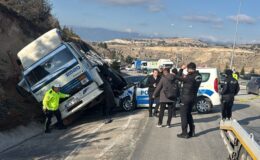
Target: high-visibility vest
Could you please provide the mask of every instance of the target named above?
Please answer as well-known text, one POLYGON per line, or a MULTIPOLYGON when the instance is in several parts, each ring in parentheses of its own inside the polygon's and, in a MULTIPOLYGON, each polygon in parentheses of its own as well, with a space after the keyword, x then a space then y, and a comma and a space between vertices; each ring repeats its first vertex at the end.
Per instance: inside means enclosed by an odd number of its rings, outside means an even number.
POLYGON ((49 89, 51 90, 48 90, 45 94, 43 101, 43 109, 51 110, 52 111, 56 111, 59 107, 59 102, 60 98, 66 98, 70 96, 68 94, 64 94, 59 92, 55 92, 53 89, 49 89))
POLYGON ((238 76, 236 73, 233 73, 232 76, 234 79, 238 80, 239 77, 238 76))

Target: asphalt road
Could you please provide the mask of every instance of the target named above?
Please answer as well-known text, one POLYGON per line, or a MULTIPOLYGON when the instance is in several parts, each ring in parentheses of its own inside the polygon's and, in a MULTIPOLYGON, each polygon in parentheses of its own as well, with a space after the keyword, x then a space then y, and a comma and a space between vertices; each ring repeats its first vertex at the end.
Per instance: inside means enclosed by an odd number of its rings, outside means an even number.
MULTIPOLYGON (((130 113, 120 112, 113 116, 114 121, 110 124, 104 126, 103 120, 97 111, 91 111, 85 114, 75 123, 65 130, 55 130, 50 134, 42 134, 30 139, 23 143, 3 153, 0 153, 0 160, 13 159, 73 159, 80 159, 87 160, 100 159, 123 160, 127 159, 138 160, 170 160, 175 159, 182 160, 222 160, 227 158, 227 151, 220 136, 219 125, 220 117, 219 108, 214 108, 213 112, 209 114, 200 114, 194 113, 197 136, 190 139, 178 139, 175 135, 181 131, 180 124, 180 117, 173 118, 172 123, 172 128, 156 128, 157 120, 155 117, 149 118, 146 110, 139 109, 130 113)), ((260 97, 253 95, 246 95, 243 90, 236 100, 234 108, 233 117, 238 120, 240 124, 250 132, 254 133, 259 144, 260 140, 260 105, 259 107, 260 97)))

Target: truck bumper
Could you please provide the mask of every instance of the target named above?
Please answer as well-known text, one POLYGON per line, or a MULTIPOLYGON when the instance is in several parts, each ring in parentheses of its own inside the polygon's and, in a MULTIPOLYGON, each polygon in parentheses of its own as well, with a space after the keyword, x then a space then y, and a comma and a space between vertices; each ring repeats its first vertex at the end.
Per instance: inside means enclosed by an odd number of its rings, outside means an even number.
MULTIPOLYGON (((103 89, 102 91, 94 81, 93 83, 92 83, 86 87, 82 89, 82 90, 75 94, 70 98, 62 103, 59 108, 61 112, 62 116, 62 119, 64 119, 78 111, 81 110, 98 97, 103 93, 103 89), (68 109, 66 106, 68 103, 72 98, 76 98, 80 100, 82 102, 77 105, 78 106, 73 107, 73 109, 68 109)), ((52 124, 54 124, 56 123, 56 119, 54 116, 52 119, 52 124)))

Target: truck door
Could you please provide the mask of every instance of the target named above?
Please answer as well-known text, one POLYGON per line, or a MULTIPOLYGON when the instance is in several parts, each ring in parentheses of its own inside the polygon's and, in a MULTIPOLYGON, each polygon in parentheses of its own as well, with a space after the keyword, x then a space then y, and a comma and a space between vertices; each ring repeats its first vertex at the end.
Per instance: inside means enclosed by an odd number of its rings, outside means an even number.
POLYGON ((141 81, 137 86, 136 91, 136 102, 138 107, 148 107, 149 105, 148 87, 146 87, 146 84, 148 77, 147 77, 141 81))

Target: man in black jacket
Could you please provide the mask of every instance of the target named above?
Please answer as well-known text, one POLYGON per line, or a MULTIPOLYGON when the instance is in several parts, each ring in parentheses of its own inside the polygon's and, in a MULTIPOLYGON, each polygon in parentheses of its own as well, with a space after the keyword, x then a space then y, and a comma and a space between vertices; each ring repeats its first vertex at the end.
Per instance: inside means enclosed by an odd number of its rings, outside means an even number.
POLYGON ((156 104, 154 112, 154 116, 157 116, 159 106, 158 97, 154 98, 153 99, 153 94, 155 89, 160 81, 159 71, 156 69, 154 69, 152 75, 148 77, 146 84, 147 88, 148 86, 149 103, 149 117, 152 117, 152 108, 155 101, 156 101, 156 104))
POLYGON ((176 75, 176 79, 184 83, 183 84, 181 96, 181 107, 180 109, 181 115, 182 133, 177 135, 180 138, 189 138, 193 136, 195 136, 195 127, 192 115, 191 113, 196 99, 198 90, 202 81, 202 78, 198 71, 196 71, 196 64, 192 62, 187 65, 187 68, 184 64, 180 70, 178 75, 176 75), (186 76, 182 75, 184 69, 187 69, 188 74, 186 76), (190 129, 189 134, 187 131, 188 124, 190 129))
POLYGON ((232 70, 228 69, 226 70, 225 71, 225 75, 226 77, 222 85, 221 93, 222 97, 221 99, 222 105, 222 118, 223 120, 230 119, 232 116, 232 108, 234 100, 234 96, 237 95, 240 89, 239 85, 237 80, 233 78, 232 74, 232 70))

